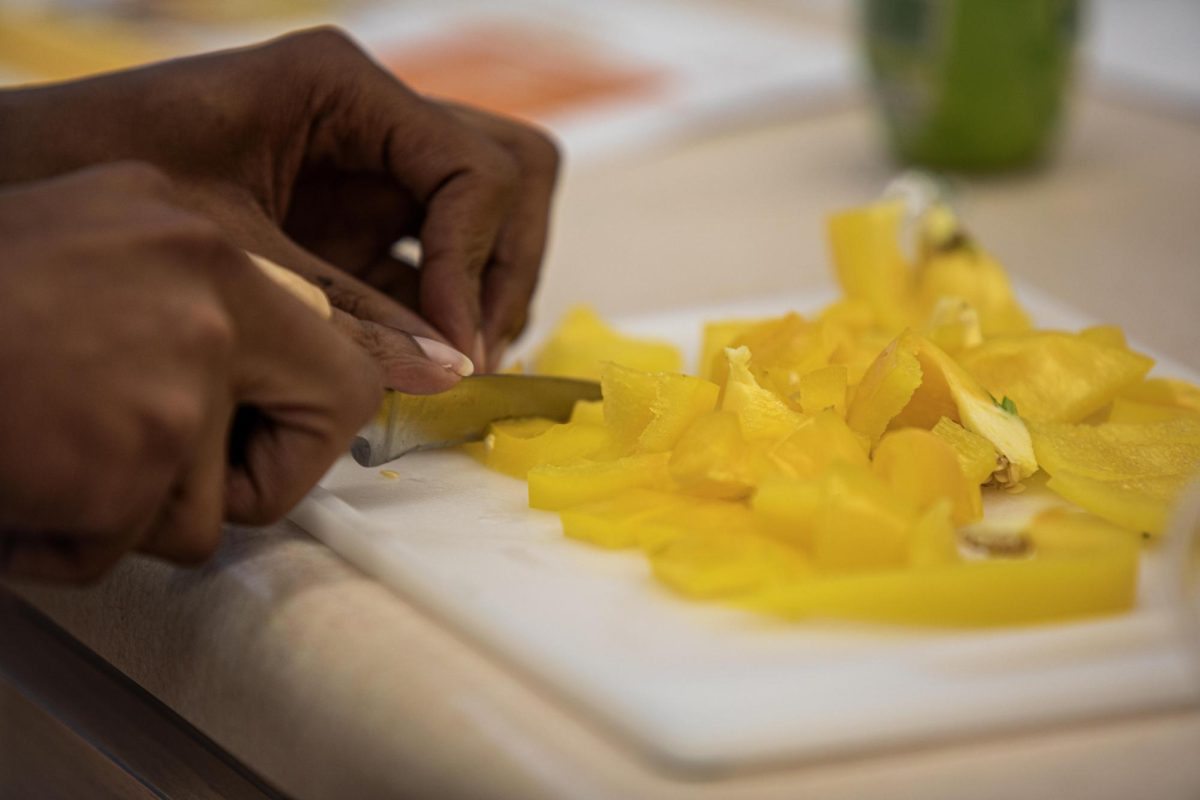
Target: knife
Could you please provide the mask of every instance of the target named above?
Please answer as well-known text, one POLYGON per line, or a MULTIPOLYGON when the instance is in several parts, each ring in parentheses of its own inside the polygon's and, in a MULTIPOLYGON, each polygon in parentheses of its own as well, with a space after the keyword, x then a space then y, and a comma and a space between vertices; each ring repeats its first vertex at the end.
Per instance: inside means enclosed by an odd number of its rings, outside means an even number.
MULTIPOLYGON (((542 417, 562 422, 568 420, 577 401, 601 399, 600 386, 596 382, 563 378, 504 374, 469 376, 445 392, 432 395, 413 395, 387 389, 382 405, 373 420, 360 432, 351 445, 351 455, 362 466, 375 467, 414 451, 451 446, 481 439, 492 422, 523 417, 542 417)), ((332 313, 328 299, 319 288, 261 256, 246 253, 266 276, 328 320, 332 313)))
POLYGON ((601 399, 600 385, 591 381, 552 377, 500 374, 469 376, 448 390, 434 395, 412 395, 388 389, 376 418, 360 432, 351 445, 351 454, 360 465, 375 467, 413 451, 451 446, 481 439, 492 422, 523 417, 542 417, 562 422, 568 420, 577 401, 601 399))

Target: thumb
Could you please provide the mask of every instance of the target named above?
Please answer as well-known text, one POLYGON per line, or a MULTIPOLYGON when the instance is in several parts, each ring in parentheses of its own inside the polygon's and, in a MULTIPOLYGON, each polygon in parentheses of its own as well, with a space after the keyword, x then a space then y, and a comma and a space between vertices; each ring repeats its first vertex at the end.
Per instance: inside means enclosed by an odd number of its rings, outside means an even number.
POLYGON ((446 344, 431 338, 417 336, 373 322, 356 318, 335 308, 331 319, 334 326, 355 341, 368 352, 381 368, 385 387, 412 394, 434 394, 451 388, 463 377, 473 373, 473 364, 466 355, 446 344))

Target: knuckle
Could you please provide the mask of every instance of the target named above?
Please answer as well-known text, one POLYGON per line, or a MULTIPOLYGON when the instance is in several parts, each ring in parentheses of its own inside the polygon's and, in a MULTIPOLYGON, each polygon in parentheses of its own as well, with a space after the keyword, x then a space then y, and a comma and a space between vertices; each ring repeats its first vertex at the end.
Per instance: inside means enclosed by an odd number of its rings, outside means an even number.
POLYGON ((544 130, 528 126, 523 126, 517 140, 517 146, 525 163, 538 172, 554 177, 558 174, 561 164, 561 151, 556 141, 544 130))
POLYGON ((224 358, 230 356, 235 348, 236 336, 235 325, 230 315, 216 302, 194 302, 189 304, 176 315, 172 330, 173 334, 186 352, 206 356, 224 358))
POLYGON ((102 172, 107 179, 127 188, 143 191, 155 195, 165 195, 170 189, 170 180, 164 172, 152 164, 143 161, 127 160, 113 162, 102 167, 102 172))
POLYGON ((179 390, 163 390, 149 403, 142 416, 143 435, 147 452, 164 456, 174 461, 180 459, 193 448, 206 417, 206 410, 202 402, 191 392, 179 390))
POLYGON ((498 146, 489 143, 486 147, 482 148, 475 171, 478 179, 485 189, 504 199, 510 198, 515 192, 520 176, 520 169, 515 159, 506 151, 498 146))
POLYGON ((318 25, 287 36, 282 40, 289 46, 301 51, 309 58, 315 53, 325 56, 346 57, 344 56, 362 57, 363 52, 352 36, 342 29, 334 25, 318 25))

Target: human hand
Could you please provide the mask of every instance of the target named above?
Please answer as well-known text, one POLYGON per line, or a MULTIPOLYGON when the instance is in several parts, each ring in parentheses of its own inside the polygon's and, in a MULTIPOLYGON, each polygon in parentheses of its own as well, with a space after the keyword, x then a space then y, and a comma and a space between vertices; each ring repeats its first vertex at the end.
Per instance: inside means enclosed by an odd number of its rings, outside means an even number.
POLYGON ((553 143, 532 128, 475 110, 431 101, 404 87, 337 31, 317 28, 255 47, 186 59, 69 84, 26 90, 9 96, 9 118, 20 119, 20 134, 0 134, 8 158, 0 178, 28 180, 97 162, 132 158, 154 164, 170 177, 180 203, 213 218, 236 244, 292 269, 325 288, 334 306, 352 314, 340 324, 383 363, 387 385, 409 391, 436 391, 446 385, 425 385, 406 371, 407 361, 394 356, 410 342, 396 331, 448 342, 472 358, 479 369, 495 368, 506 345, 522 330, 542 259, 558 160, 553 143), (391 256, 392 245, 406 235, 419 238, 424 256, 419 270, 391 256))
POLYGON ((321 475, 380 404, 380 372, 368 356, 304 305, 266 278, 211 222, 174 204, 169 180, 146 165, 116 163, 33 185, 0 187, 0 371, 7 376, 0 409, 0 565, 6 575, 77 581, 98 577, 126 551, 137 550, 176 561, 193 562, 207 557, 218 544, 221 519, 261 525, 282 516, 321 475))

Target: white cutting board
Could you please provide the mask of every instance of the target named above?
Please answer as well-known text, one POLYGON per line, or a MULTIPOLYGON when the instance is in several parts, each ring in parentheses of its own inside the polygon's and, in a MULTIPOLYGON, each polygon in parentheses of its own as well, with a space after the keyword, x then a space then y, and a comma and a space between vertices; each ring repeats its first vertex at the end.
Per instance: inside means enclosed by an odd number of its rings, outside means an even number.
MULTIPOLYGON (((556 514, 527 509, 525 483, 490 471, 457 450, 414 454, 389 465, 401 475, 393 480, 343 458, 290 518, 351 562, 412 599, 562 698, 641 753, 667 767, 702 775, 1029 727, 1200 703, 1200 679, 1164 590, 1162 554, 1149 553, 1144 559, 1139 605, 1132 614, 1082 623, 980 632, 947 632, 833 623, 789 624, 728 608, 684 602, 654 581, 641 553, 603 551, 563 538, 556 514)), ((676 341, 694 356, 703 319, 816 309, 828 296, 805 295, 628 320, 620 328, 676 341)), ((1041 326, 1075 329, 1090 321, 1030 292, 1021 292, 1041 326)), ((1186 371, 1161 364, 1157 372, 1188 377, 1186 371)))

